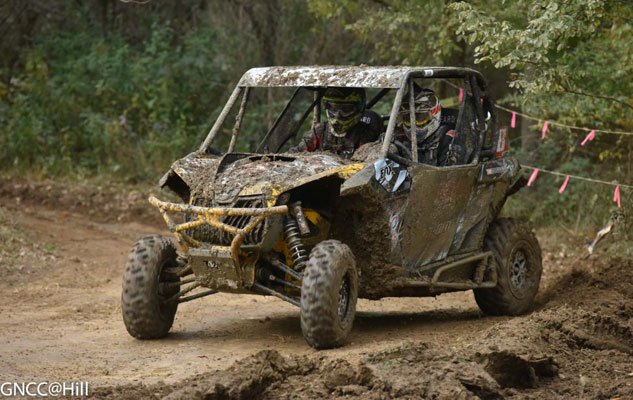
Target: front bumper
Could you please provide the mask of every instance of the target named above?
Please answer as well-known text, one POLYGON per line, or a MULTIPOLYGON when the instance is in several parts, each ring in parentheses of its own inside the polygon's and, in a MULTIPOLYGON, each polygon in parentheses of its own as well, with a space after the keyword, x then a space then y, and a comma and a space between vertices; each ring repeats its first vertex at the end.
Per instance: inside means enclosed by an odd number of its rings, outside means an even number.
MULTIPOLYGON (((248 261, 248 255, 241 252, 241 246, 246 236, 257 227, 264 222, 266 218, 277 215, 284 215, 290 213, 286 205, 260 208, 210 207, 196 206, 162 201, 150 195, 149 202, 158 208, 170 231, 174 233, 180 243, 194 259, 204 253, 208 261, 215 255, 229 255, 232 265, 222 262, 226 268, 222 268, 225 272, 232 267, 235 272, 234 278, 239 282, 243 282, 243 264, 240 260, 240 254, 248 261), (186 231, 203 226, 209 226, 225 232, 233 236, 229 246, 214 245, 197 240, 190 235, 186 231), (249 222, 241 228, 230 225, 221 221, 221 217, 229 217, 238 216, 250 217, 249 222), (175 223, 173 215, 177 213, 183 215, 195 216, 189 222, 175 223)), ((226 256, 218 258, 226 260, 226 256)), ((205 261, 204 265, 212 265, 205 261)))

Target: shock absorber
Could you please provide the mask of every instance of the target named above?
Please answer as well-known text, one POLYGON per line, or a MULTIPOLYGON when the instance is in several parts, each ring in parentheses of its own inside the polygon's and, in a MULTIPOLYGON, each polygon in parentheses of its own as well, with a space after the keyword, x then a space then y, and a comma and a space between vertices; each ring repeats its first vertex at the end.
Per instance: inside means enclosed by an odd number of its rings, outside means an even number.
POLYGON ((308 255, 307 250, 301 241, 299 228, 296 221, 290 217, 286 217, 284 227, 284 231, 287 245, 294 265, 293 266, 295 270, 300 271, 305 267, 305 263, 308 259, 308 255))

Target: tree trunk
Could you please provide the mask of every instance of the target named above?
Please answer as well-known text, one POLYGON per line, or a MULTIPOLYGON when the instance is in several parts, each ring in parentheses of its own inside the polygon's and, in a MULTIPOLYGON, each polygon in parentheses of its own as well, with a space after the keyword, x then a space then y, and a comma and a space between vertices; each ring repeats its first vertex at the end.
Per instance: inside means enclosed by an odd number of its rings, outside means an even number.
MULTIPOLYGON (((533 121, 526 118, 520 118, 521 150, 520 159, 522 163, 529 165, 533 165, 536 160, 537 153, 536 151, 539 145, 538 134, 529 128, 533 121)), ((526 76, 529 80, 534 74, 534 66, 526 66, 526 76)), ((525 114, 530 114, 522 109, 525 114)))
POLYGON ((533 165, 536 160, 537 150, 539 143, 538 136, 536 132, 530 128, 532 121, 525 118, 521 118, 520 121, 521 147, 520 158, 521 162, 527 165, 533 165))

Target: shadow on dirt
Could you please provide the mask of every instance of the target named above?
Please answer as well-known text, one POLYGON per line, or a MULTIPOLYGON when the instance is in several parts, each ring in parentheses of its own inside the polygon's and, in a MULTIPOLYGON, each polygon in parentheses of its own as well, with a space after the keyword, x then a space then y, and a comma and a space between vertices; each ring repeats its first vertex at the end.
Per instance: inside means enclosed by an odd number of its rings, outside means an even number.
POLYGON ((450 308, 452 309, 442 309, 420 312, 357 312, 354 326, 361 326, 365 329, 388 327, 398 327, 402 325, 413 325, 435 323, 478 320, 482 318, 482 314, 477 309, 466 310, 450 308))
MULTIPOLYGON (((451 329, 461 334, 470 330, 473 322, 480 321, 483 327, 494 321, 504 321, 506 317, 483 317, 481 313, 475 309, 464 310, 451 308, 419 312, 384 312, 366 311, 357 313, 351 339, 354 343, 362 343, 369 339, 373 340, 377 337, 387 338, 391 341, 409 339, 411 331, 417 331, 428 329, 431 335, 437 330, 451 329)), ((202 321, 186 326, 186 330, 174 329, 165 340, 184 341, 203 341, 220 338, 249 341, 254 340, 260 340, 267 343, 270 336, 281 338, 285 341, 300 342, 304 341, 301 331, 299 314, 298 309, 296 312, 262 318, 239 319, 239 315, 229 322, 214 324, 211 318, 207 321, 202 321)))

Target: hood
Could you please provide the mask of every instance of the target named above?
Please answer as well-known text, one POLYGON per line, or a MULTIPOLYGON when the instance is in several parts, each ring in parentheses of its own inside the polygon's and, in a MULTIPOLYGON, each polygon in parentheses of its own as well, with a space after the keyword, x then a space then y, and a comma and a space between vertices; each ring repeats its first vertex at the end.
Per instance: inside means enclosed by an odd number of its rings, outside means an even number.
POLYGON ((342 179, 346 179, 363 168, 364 164, 342 159, 329 153, 300 153, 267 155, 232 153, 219 158, 205 155, 196 155, 192 154, 174 163, 171 168, 189 187, 193 198, 214 198, 216 203, 225 204, 232 203, 237 196, 256 195, 263 194, 270 200, 278 194, 290 189, 327 176, 336 175, 342 179))

